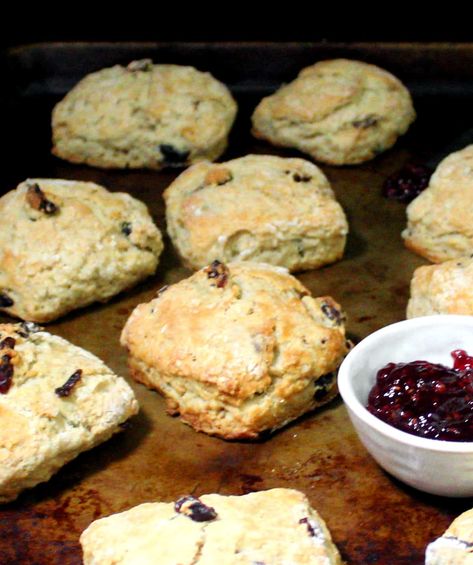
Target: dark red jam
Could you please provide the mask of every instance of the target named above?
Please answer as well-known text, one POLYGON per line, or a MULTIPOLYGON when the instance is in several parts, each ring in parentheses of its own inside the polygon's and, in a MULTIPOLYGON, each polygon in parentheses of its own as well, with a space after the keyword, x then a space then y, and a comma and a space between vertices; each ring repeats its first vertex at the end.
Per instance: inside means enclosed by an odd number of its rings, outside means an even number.
POLYGON ((367 407, 370 412, 385 422, 400 430, 425 438, 453 441, 473 441, 473 359, 463 349, 451 352, 454 362, 452 368, 426 361, 415 361, 408 363, 390 363, 378 371, 375 384, 369 394, 367 407))
POLYGON ((389 199, 396 200, 407 203, 411 201, 419 195, 428 185, 432 172, 430 169, 422 165, 409 163, 396 173, 387 178, 383 186, 383 195, 389 199))

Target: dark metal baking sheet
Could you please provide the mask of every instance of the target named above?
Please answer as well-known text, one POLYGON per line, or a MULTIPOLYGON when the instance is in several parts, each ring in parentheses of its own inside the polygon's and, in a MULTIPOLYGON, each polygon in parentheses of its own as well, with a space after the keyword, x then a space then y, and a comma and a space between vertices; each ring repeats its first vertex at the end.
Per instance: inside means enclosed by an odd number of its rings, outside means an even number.
MULTIPOLYGON (((391 150, 364 165, 338 168, 322 166, 350 220, 350 234, 345 259, 334 265, 298 276, 316 295, 331 293, 348 311, 348 331, 356 340, 387 324, 403 319, 411 274, 424 261, 404 248, 399 234, 405 225, 405 205, 385 200, 379 193, 384 179, 412 158, 426 159, 462 131, 472 126, 471 99, 473 95, 473 45, 240 43, 211 44, 41 44, 10 49, 1 60, 3 83, 0 95, 0 109, 7 151, 2 162, 0 193, 10 190, 26 177, 55 177, 96 181, 115 191, 126 191, 147 202, 159 227, 164 229, 162 191, 179 172, 107 171, 69 164, 50 156, 50 113, 55 102, 85 73, 119 62, 146 56, 158 61, 194 65, 228 83, 238 99, 240 110, 225 159, 252 152, 294 156, 296 151, 274 148, 250 137, 250 113, 262 95, 294 77, 302 66, 330 56, 354 57, 384 66, 406 81, 413 92, 418 118, 408 134, 391 150)), ((127 431, 69 463, 48 482, 22 494, 18 500, 0 508, 0 563, 69 565, 82 562, 78 536, 92 520, 147 501, 170 501, 185 493, 239 494, 279 486, 302 489, 325 519, 344 558, 350 564, 421 564, 426 544, 442 533, 454 516, 473 505, 472 499, 449 500, 424 494, 404 486, 381 470, 358 441, 340 398, 268 438, 257 442, 227 442, 200 434, 165 414, 162 398, 142 386, 132 384, 143 409, 127 431)), ((127 377, 126 356, 118 342, 120 331, 134 306, 151 298, 157 288, 188 276, 166 239, 166 248, 157 275, 105 305, 92 305, 49 325, 48 329, 97 354, 117 373, 127 377)))

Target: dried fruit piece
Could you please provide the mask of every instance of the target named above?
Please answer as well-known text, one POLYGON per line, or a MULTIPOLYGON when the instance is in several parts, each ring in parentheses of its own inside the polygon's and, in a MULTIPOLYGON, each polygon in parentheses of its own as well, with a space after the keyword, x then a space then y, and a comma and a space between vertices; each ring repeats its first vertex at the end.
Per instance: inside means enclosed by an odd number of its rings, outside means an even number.
POLYGON ((190 153, 190 150, 180 150, 176 149, 173 145, 169 144, 160 144, 160 150, 165 162, 169 164, 178 164, 185 163, 190 153))
POLYGON ((205 177, 204 181, 204 185, 216 184, 220 186, 225 184, 233 179, 233 176, 230 170, 224 167, 214 167, 209 170, 205 177))
POLYGON ((39 331, 41 331, 42 328, 38 325, 32 322, 23 322, 20 324, 20 329, 16 329, 16 333, 22 337, 25 338, 29 337, 30 334, 35 333, 39 331))
POLYGON ((308 532, 311 537, 323 538, 324 537, 322 529, 321 529, 315 521, 307 517, 306 517, 299 520, 300 525, 301 524, 305 524, 307 528, 308 532))
POLYGON ((305 183, 310 181, 313 178, 309 175, 305 174, 301 174, 296 172, 296 173, 293 174, 293 178, 294 182, 301 182, 305 183))
POLYGON ((6 308, 10 307, 14 305, 14 302, 5 292, 1 292, 0 295, 0 307, 6 308))
POLYGON ((193 496, 186 496, 176 500, 174 507, 176 512, 183 514, 197 522, 204 522, 213 520, 218 517, 215 509, 206 505, 197 498, 193 496))
POLYGON ((148 72, 152 70, 153 68, 153 63, 152 59, 146 58, 144 59, 138 60, 130 62, 127 66, 126 69, 131 72, 135 72, 139 71, 148 72))
POLYGON ((132 232, 132 226, 131 222, 125 222, 122 222, 120 227, 121 231, 125 236, 129 236, 132 232))
POLYGON ((5 338, 0 342, 0 350, 7 349, 14 349, 16 342, 16 341, 13 337, 9 336, 5 338))
POLYGON ((432 174, 432 170, 425 166, 409 163, 400 170, 387 178, 383 186, 382 192, 385 197, 402 202, 407 203, 411 201, 415 198, 428 186, 430 178, 432 174))
POLYGON ((77 383, 82 377, 82 370, 78 369, 72 374, 62 386, 55 389, 56 395, 60 397, 67 397, 71 394, 72 390, 77 383))
POLYGON ((229 271, 226 265, 217 260, 215 260, 208 266, 203 270, 207 275, 209 279, 215 279, 216 285, 219 288, 223 288, 226 284, 228 280, 229 271))
POLYGON ((327 302, 325 302, 321 305, 321 309, 325 316, 336 323, 337 325, 341 325, 344 320, 344 316, 340 310, 336 308, 331 304, 327 302))
POLYGON ((335 371, 327 374, 320 377, 314 384, 317 389, 314 394, 314 400, 321 401, 328 394, 329 390, 332 386, 336 376, 335 371))
POLYGON ((11 386, 14 373, 14 367, 11 361, 13 354, 13 350, 16 343, 15 339, 9 336, 4 339, 0 342, 0 350, 7 350, 0 358, 0 394, 6 394, 11 386))
POLYGON ((46 215, 52 215, 58 211, 58 206, 48 199, 37 183, 29 184, 26 194, 26 200, 29 205, 34 209, 39 211, 43 211, 46 215))

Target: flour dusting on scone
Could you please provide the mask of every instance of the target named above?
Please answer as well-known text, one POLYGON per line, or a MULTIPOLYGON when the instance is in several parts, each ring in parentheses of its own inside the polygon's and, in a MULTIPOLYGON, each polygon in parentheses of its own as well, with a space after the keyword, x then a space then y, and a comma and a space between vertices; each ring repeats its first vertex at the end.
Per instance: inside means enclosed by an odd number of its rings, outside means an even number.
POLYGON ((430 315, 445 314, 473 315, 473 257, 464 257, 435 265, 422 266, 415 270, 411 283, 411 293, 407 308, 407 318, 430 315))
POLYGON ((78 83, 54 109, 52 119, 54 154, 69 161, 107 168, 143 168, 160 169, 166 167, 182 167, 201 160, 214 160, 226 149, 228 135, 236 115, 237 107, 227 87, 212 76, 189 66, 169 65, 155 65, 149 60, 133 61, 126 67, 118 65, 88 75, 78 83))
POLYGON ((442 536, 438 538, 427 546, 426 553, 425 565, 471 565, 473 562, 473 509, 465 512, 455 519, 442 536))
POLYGON ((327 179, 318 167, 306 160, 265 155, 250 155, 220 164, 200 163, 183 172, 165 191, 167 226, 170 237, 185 263, 193 269, 201 268, 215 259, 225 262, 234 261, 264 262, 285 267, 292 271, 317 268, 340 259, 344 250, 348 226, 342 207, 337 201, 327 179))
POLYGON ((222 563, 229 565, 342 565, 340 555, 323 520, 302 493, 295 490, 279 488, 240 496, 226 496, 215 494, 182 497, 173 503, 145 503, 124 512, 96 520, 82 534, 80 540, 83 549, 84 565, 112 565, 118 563, 125 565, 177 565, 214 565, 222 563))
POLYGON ((57 336, 51 335, 32 323, 0 324, 0 502, 12 501, 23 490, 48 480, 59 468, 82 452, 101 443, 120 430, 120 424, 138 412, 138 404, 131 389, 124 379, 117 376, 97 357, 57 336))
POLYGON ((471 255, 473 250, 473 145, 470 145, 460 151, 452 153, 441 162, 432 176, 428 186, 420 195, 411 202, 407 208, 407 226, 402 235, 406 245, 409 249, 433 262, 438 263, 471 255))
POLYGON ((131 315, 122 332, 121 343, 128 349, 130 370, 134 378, 164 394, 170 414, 180 414, 182 420, 198 430, 228 439, 255 438, 263 431, 277 429, 306 412, 331 400, 337 394, 336 371, 347 351, 343 313, 337 303, 330 297, 313 298, 305 287, 284 269, 264 264, 242 262, 225 264, 216 261, 189 278, 167 288, 149 303, 139 305, 131 315))
POLYGON ((144 204, 126 193, 112 193, 95 183, 54 179, 30 179, 0 198, 0 214, 3 223, 0 232, 0 309, 25 320, 43 323, 53 320, 74 309, 99 301, 105 301, 154 273, 163 247, 161 235, 144 204))
POLYGON ((260 102, 252 117, 254 136, 268 140, 275 145, 296 148, 322 162, 336 165, 355 164, 369 160, 392 146, 400 135, 404 134, 415 118, 415 113, 409 92, 397 78, 377 66, 353 60, 338 59, 319 62, 302 70, 297 78, 260 102))

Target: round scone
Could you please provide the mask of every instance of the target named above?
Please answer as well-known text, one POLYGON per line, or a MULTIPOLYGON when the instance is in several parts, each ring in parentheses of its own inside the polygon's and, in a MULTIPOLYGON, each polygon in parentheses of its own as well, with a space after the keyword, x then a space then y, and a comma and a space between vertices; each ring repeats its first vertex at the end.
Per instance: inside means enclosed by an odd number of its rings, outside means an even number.
POLYGON ((59 337, 49 334, 30 322, 19 324, 0 324, 0 502, 12 501, 22 490, 47 480, 62 466, 83 451, 91 448, 106 440, 121 429, 120 425, 138 411, 138 404, 131 389, 124 379, 116 375, 97 357, 59 337))
POLYGON ((202 160, 214 160, 226 149, 228 135, 236 115, 237 107, 227 87, 208 73, 201 72, 192 67, 175 65, 153 65, 151 60, 133 61, 126 67, 118 65, 88 75, 77 84, 54 109, 52 119, 53 141, 53 154, 72 162, 107 168, 143 168, 160 169, 164 167, 180 167, 202 160))
POLYGON ((155 299, 136 308, 123 329, 121 342, 128 350, 131 375, 138 381, 161 392, 166 399, 169 414, 180 414, 182 420, 198 430, 227 439, 254 438, 266 430, 275 430, 304 413, 327 402, 337 394, 336 371, 347 350, 344 327, 344 317, 337 303, 329 297, 312 298, 306 288, 283 268, 264 264, 239 262, 226 265, 216 261, 189 278, 160 291, 155 299))
POLYGON ((292 271, 315 268, 334 262, 343 256, 348 226, 343 210, 337 201, 327 179, 320 169, 308 161, 261 155, 249 155, 220 164, 199 163, 182 173, 165 191, 167 225, 169 234, 180 255, 189 267, 198 269, 217 259, 223 262, 248 260, 283 266, 292 271))
POLYGON ((394 144, 399 136, 405 133, 416 117, 409 92, 399 80, 388 72, 376 66, 353 60, 337 59, 319 62, 302 70, 296 79, 261 101, 255 110, 252 119, 254 135, 277 145, 296 148, 322 162, 336 165, 357 164, 371 159, 394 144))
POLYGON ((112 193, 95 183, 52 179, 29 179, 0 199, 0 215, 3 219, 0 234, 0 310, 23 319, 42 323, 50 321, 72 310, 97 301, 105 301, 155 272, 163 246, 161 235, 144 204, 125 193, 112 193))
POLYGON ((407 227, 402 234, 407 247, 418 254, 436 263, 470 255, 473 251, 473 145, 470 145, 460 151, 452 153, 441 162, 432 176, 428 186, 420 195, 411 202, 407 208, 407 227))
POLYGON ((473 565, 473 509, 465 512, 455 519, 442 536, 438 538, 427 546, 425 560, 425 565, 473 565))
POLYGON ((458 259, 447 261, 438 265, 422 266, 415 270, 411 283, 411 293, 407 308, 407 318, 439 314, 450 314, 473 315, 473 257, 465 257, 458 259))
POLYGON ((192 496, 182 497, 174 503, 145 503, 124 512, 94 521, 82 534, 80 540, 83 549, 84 565, 112 565, 118 563, 125 565, 193 565, 197 562, 201 565, 263 565, 342 565, 340 555, 323 520, 301 492, 289 489, 277 488, 238 496, 225 496, 217 494, 204 495, 199 498, 192 496))

